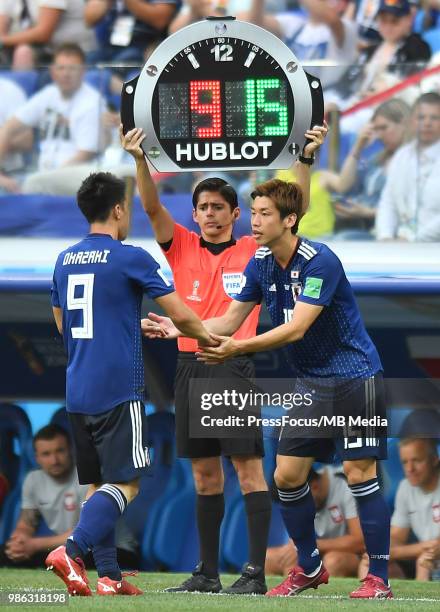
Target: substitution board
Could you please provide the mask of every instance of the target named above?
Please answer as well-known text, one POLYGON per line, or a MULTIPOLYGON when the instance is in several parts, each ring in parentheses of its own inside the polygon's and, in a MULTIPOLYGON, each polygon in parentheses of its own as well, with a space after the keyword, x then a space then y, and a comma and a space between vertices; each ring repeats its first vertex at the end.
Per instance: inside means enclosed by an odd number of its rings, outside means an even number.
POLYGON ((148 159, 158 171, 184 171, 206 169, 223 169, 288 168, 305 144, 304 134, 307 129, 323 122, 323 101, 321 84, 318 79, 305 72, 294 55, 282 41, 269 32, 255 25, 224 17, 207 19, 184 28, 163 41, 150 57, 139 76, 123 85, 121 113, 124 131, 140 126, 146 134, 143 149, 148 159))

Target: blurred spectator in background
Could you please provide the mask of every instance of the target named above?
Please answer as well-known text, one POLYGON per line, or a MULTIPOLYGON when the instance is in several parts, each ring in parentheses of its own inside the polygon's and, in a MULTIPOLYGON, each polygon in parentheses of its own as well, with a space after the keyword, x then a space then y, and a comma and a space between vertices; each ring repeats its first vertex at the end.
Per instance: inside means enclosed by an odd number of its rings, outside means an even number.
MULTIPOLYGON (((184 0, 184 4, 183 8, 170 25, 169 30, 170 34, 190 24, 206 18, 208 16, 222 16, 227 15, 236 16, 240 20, 243 16, 243 12, 249 10, 252 0, 184 0)), ((286 10, 291 2, 291 0, 266 0, 265 10, 269 13, 277 13, 281 11, 286 10)), ((294 0, 295 6, 297 2, 294 0)))
POLYGON ((308 71, 307 61, 312 60, 328 60, 332 65, 318 68, 314 66, 309 69, 316 77, 320 78, 323 88, 334 86, 341 78, 355 61, 357 56, 357 27, 355 23, 342 16, 347 6, 347 0, 300 0, 300 5, 307 12, 303 14, 292 11, 270 15, 265 12, 265 0, 252 0, 251 8, 246 17, 248 21, 262 26, 271 31, 283 40, 308 71))
POLYGON ((338 88, 342 99, 339 103, 340 109, 350 106, 360 99, 382 91, 394 85, 404 78, 422 69, 431 57, 431 51, 429 45, 416 33, 411 32, 414 18, 409 0, 380 0, 376 21, 381 39, 372 43, 363 50, 354 66, 349 69, 346 75, 338 88))
MULTIPOLYGON (((10 153, 3 158, 0 168, 0 191, 13 192, 19 189, 18 183, 16 179, 16 174, 23 170, 24 162, 22 154, 13 150, 21 151, 32 148, 33 138, 32 129, 25 130, 19 135, 17 140, 10 143, 10 153)), ((0 127, 4 125, 11 115, 26 102, 26 98, 24 91, 16 84, 11 80, 0 77, 0 98, 2 102, 0 106, 0 127)))
POLYGON ((225 0, 186 0, 184 3, 184 8, 172 21, 169 28, 169 33, 171 34, 188 25, 206 18, 208 16, 222 16, 226 14, 231 15, 236 15, 229 7, 232 3, 225 0))
POLYGON ((0 555, 0 565, 17 565, 38 566, 43 563, 48 551, 62 544, 71 532, 78 519, 82 502, 88 487, 79 485, 72 458, 69 436, 64 429, 56 425, 49 425, 38 431, 33 440, 36 460, 40 468, 29 473, 24 480, 22 492, 21 512, 16 526, 0 555), (36 534, 42 518, 45 522, 47 527, 54 534, 40 537, 36 534))
POLYGON ((89 54, 87 58, 89 63, 107 62, 138 65, 143 63, 145 51, 148 46, 165 38, 169 24, 180 8, 182 0, 87 0, 84 12, 85 23, 90 27, 96 27, 99 43, 99 49, 89 54))
MULTIPOLYGON (((128 154, 120 147, 119 134, 119 127, 121 120, 119 112, 107 110, 95 121, 99 122, 102 135, 100 139, 102 146, 102 154, 85 163, 79 163, 37 174, 29 177, 24 183, 23 190, 28 193, 40 193, 75 196, 82 182, 89 174, 103 170, 110 171, 121 179, 135 176, 135 170, 128 154)), ((185 176, 186 180, 190 184, 192 177, 191 173, 182 173, 176 178, 170 179, 173 185, 182 184, 179 180, 179 176, 185 176)))
MULTIPOLYGON (((343 475, 336 475, 329 467, 317 472, 312 469, 309 476, 309 484, 316 506, 315 529, 317 536, 317 544, 324 564, 331 576, 357 576, 360 557, 365 547, 355 502, 343 475)), ((267 574, 274 574, 287 575, 290 569, 297 564, 297 554, 293 542, 289 539, 288 543, 282 546, 271 547, 267 549, 265 570, 267 574)))
POLYGON ((419 4, 422 17, 420 22, 422 31, 430 30, 428 29, 432 28, 436 28, 440 26, 440 0, 420 0, 419 4))
POLYGON ((391 521, 391 545, 390 556, 393 561, 415 561, 415 576, 417 580, 429 580, 432 571, 436 566, 440 568, 440 474, 437 444, 435 440, 427 438, 408 438, 400 440, 400 457, 406 478, 399 484, 396 496, 394 512, 391 521), (411 530, 415 536, 417 541, 409 544, 411 530))
POLYGON ((407 241, 440 241, 440 96, 437 92, 424 93, 417 99, 413 107, 412 116, 416 138, 399 149, 390 162, 384 187, 379 203, 376 218, 376 237, 380 240, 397 239, 407 241))
POLYGON ((380 0, 351 0, 349 3, 345 12, 345 17, 355 21, 357 25, 359 38, 359 48, 363 49, 374 41, 380 41, 381 38, 377 28, 376 17, 380 0))
POLYGON ((408 122, 410 114, 410 107, 400 99, 391 99, 378 106, 374 112, 371 120, 360 132, 350 152, 346 158, 339 174, 329 171, 321 171, 320 176, 321 186, 337 194, 350 194, 347 198, 335 198, 334 208, 340 222, 338 226, 346 229, 339 234, 340 239, 367 239, 370 235, 370 231, 373 227, 376 214, 376 208, 386 180, 386 176, 389 163, 396 150, 404 143, 407 136, 408 122), (376 140, 383 142, 383 148, 380 152, 361 159, 362 152, 376 140))
MULTIPOLYGON (((48 552, 65 542, 78 520, 82 503, 85 498, 88 486, 79 484, 72 456, 71 440, 66 430, 58 425, 50 424, 39 430, 33 440, 36 461, 40 468, 28 473, 23 483, 20 515, 15 528, 5 545, 0 551, 0 565, 37 567, 43 564, 48 552)), ((139 563, 138 543, 124 520, 119 520, 116 529, 116 537, 118 561, 122 567, 137 568, 139 563)), ((93 565, 91 557, 86 559, 87 565, 93 565)))
POLYGON ((0 0, 0 44, 2 48, 7 50, 8 59, 12 62, 12 68, 19 70, 29 69, 37 65, 48 64, 53 58, 53 53, 55 48, 67 42, 74 41, 86 51, 92 50, 96 43, 93 31, 86 28, 83 20, 84 0, 0 0))
POLYGON ((105 105, 97 91, 83 81, 85 67, 84 63, 85 59, 81 48, 75 44, 65 44, 57 50, 50 72, 54 83, 46 86, 34 95, 14 113, 0 129, 0 164, 10 151, 12 144, 21 131, 29 127, 39 128, 39 145, 38 172, 27 177, 23 185, 23 191, 29 193, 55 193, 53 184, 60 174, 69 172, 68 167, 83 163, 94 158, 99 151, 100 129, 100 117, 105 105))

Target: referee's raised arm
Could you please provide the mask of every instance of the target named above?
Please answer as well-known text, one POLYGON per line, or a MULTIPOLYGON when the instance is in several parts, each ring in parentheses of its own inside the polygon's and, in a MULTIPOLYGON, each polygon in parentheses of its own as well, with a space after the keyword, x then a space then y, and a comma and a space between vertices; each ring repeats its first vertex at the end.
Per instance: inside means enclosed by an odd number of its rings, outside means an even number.
POLYGON ((143 130, 139 128, 132 129, 124 135, 121 124, 120 131, 121 146, 132 155, 136 162, 137 182, 142 205, 150 220, 157 243, 165 243, 173 239, 174 220, 168 210, 161 204, 155 184, 151 176, 149 169, 141 144, 145 137, 143 130))

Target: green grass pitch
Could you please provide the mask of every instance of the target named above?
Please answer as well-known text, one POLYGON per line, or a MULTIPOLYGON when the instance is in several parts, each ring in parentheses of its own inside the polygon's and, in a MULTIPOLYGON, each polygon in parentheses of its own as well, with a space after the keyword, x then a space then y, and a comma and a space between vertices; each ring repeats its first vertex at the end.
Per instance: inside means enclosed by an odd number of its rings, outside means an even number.
MULTIPOLYGON (((308 591, 295 598, 267 598, 259 596, 242 596, 183 594, 169 594, 161 592, 166 587, 178 584, 187 575, 160 573, 140 573, 136 578, 128 578, 145 591, 144 595, 139 597, 108 597, 70 598, 68 606, 69 610, 122 610, 126 612, 144 609, 153 612, 229 612, 236 610, 253 612, 279 610, 291 610, 295 612, 304 610, 316 612, 324 611, 355 610, 367 611, 376 610, 413 611, 417 609, 421 611, 440 610, 440 582, 426 583, 396 580, 392 582, 395 599, 391 601, 356 601, 348 599, 348 594, 359 582, 354 579, 332 579, 328 585, 321 586, 318 590, 308 591)), ((28 589, 63 589, 63 584, 55 575, 42 569, 38 570, 0 569, 0 590, 24 591, 28 589)), ((229 586, 236 576, 222 575, 222 583, 229 586)), ((272 587, 281 580, 277 577, 269 577, 267 586, 272 587)), ((96 583, 96 573, 88 572, 93 589, 96 583)), ((13 605, 3 609, 19 608, 24 610, 24 606, 13 605)), ((38 606, 38 610, 49 609, 49 606, 38 606)), ((52 608, 65 609, 65 606, 50 606, 52 608)))

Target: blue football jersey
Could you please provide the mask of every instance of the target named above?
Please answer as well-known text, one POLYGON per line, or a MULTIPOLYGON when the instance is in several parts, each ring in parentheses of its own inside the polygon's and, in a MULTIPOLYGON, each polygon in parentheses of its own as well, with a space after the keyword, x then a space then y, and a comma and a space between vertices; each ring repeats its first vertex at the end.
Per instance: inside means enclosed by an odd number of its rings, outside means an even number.
POLYGON ((260 247, 245 269, 245 284, 240 294, 234 298, 240 302, 265 300, 274 328, 291 320, 295 306, 298 301, 325 307, 302 340, 289 344, 283 348, 290 366, 298 378, 332 378, 350 380, 369 377, 382 369, 378 353, 365 328, 352 290, 339 259, 326 245, 299 238, 296 250, 285 270, 278 264, 268 247, 260 247))
POLYGON ((153 299, 174 292, 174 287, 164 276, 158 263, 143 249, 122 243, 105 234, 89 234, 85 239, 62 252, 58 257, 53 276, 52 305, 63 309, 63 336, 68 358, 66 377, 66 407, 69 412, 88 414, 98 414, 109 410, 126 400, 143 400, 144 380, 140 323, 143 292, 153 299))

